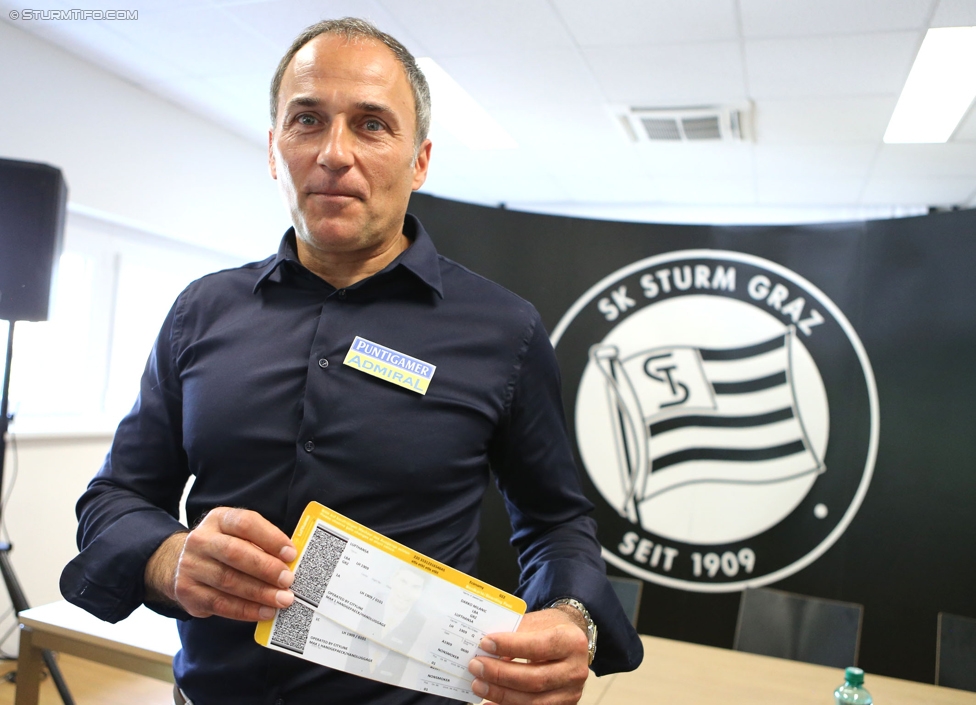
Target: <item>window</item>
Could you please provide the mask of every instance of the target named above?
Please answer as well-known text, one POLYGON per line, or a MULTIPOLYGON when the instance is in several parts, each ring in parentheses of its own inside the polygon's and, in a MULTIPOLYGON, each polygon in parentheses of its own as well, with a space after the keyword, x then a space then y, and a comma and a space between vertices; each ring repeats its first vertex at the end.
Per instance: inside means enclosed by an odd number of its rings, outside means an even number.
MULTIPOLYGON (((64 248, 56 273, 50 321, 43 322, 20 322, 16 323, 10 390, 10 411, 16 415, 12 431, 23 432, 111 431, 135 401, 141 374, 160 326, 177 295, 188 283, 207 273, 243 263, 240 258, 158 236, 76 207, 69 207, 64 248)), ((0 332, 6 337, 5 325, 0 324, 0 332)))

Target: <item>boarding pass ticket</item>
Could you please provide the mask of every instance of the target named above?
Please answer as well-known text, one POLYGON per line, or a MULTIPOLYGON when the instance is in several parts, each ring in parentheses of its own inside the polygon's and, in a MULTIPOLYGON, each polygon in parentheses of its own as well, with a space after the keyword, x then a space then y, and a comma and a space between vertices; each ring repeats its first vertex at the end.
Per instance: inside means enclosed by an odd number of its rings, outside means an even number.
POLYGON ((471 676, 466 668, 472 657, 488 655, 477 647, 483 635, 516 630, 526 607, 522 600, 412 550, 313 501, 306 509, 292 538, 300 554, 291 567, 296 572, 292 590, 297 599, 292 607, 278 611, 274 619, 259 623, 254 638, 264 646, 297 655, 320 664, 384 682, 457 699, 477 700, 470 691, 471 676))

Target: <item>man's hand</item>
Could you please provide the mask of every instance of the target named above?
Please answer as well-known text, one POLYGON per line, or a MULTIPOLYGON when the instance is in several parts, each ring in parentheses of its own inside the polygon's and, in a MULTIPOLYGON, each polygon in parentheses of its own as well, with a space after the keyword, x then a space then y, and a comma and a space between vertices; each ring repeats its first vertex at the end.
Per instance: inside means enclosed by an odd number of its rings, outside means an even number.
POLYGON ((271 619, 275 609, 290 606, 295 598, 289 589, 295 577, 286 565, 296 557, 296 549, 287 536, 258 513, 249 510, 220 507, 211 510, 192 532, 174 534, 159 547, 147 563, 145 574, 148 600, 174 602, 194 617, 220 616, 245 621, 271 619))
POLYGON ((585 633, 569 615, 560 609, 547 609, 525 614, 516 633, 490 634, 481 641, 481 648, 502 658, 497 659, 482 657, 471 660, 469 671, 477 677, 472 685, 475 694, 500 705, 557 705, 578 703, 588 674, 588 641, 585 633), (527 659, 529 663, 514 662, 510 659, 527 659))

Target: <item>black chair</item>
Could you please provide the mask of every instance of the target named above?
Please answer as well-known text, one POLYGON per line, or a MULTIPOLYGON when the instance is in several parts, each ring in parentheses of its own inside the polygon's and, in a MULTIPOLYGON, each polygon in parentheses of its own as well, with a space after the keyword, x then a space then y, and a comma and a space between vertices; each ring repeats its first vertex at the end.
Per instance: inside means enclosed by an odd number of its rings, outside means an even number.
POLYGON ((976 692, 976 619, 940 612, 937 621, 937 647, 935 684, 943 686, 976 692))
POLYGON ((733 648, 736 650, 841 668, 857 664, 863 611, 863 605, 805 596, 766 588, 751 588, 743 591, 741 599, 733 648))
POLYGON ((608 576, 609 581, 615 592, 626 614, 632 625, 636 628, 643 585, 643 581, 635 579, 612 576, 608 576))

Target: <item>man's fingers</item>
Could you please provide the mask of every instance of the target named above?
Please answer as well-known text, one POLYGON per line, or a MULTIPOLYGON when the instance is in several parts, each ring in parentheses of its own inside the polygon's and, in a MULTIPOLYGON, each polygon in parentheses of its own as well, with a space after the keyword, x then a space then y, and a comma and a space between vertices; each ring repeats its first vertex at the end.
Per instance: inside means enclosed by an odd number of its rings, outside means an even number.
POLYGON ((266 553, 288 563, 294 560, 297 554, 294 546, 289 538, 278 528, 258 513, 250 510, 222 507, 212 510, 211 514, 216 514, 215 518, 221 533, 236 537, 250 542, 261 549, 266 553))
POLYGON ((473 675, 490 685, 521 692, 538 693, 561 689, 581 678, 585 681, 586 669, 582 672, 577 672, 573 665, 566 662, 538 663, 528 664, 481 657, 472 662, 469 668, 473 675))
POLYGON ((223 565, 272 585, 282 588, 290 587, 294 577, 287 564, 275 557, 268 554, 250 542, 236 537, 222 534, 209 534, 192 532, 187 540, 187 546, 184 552, 193 555, 206 556, 223 565))
POLYGON ((557 705, 577 703, 588 675, 587 638, 583 631, 559 610, 544 610, 526 614, 517 632, 492 634, 481 640, 480 648, 500 658, 480 657, 473 659, 469 665, 469 670, 475 677, 472 687, 475 694, 501 705, 557 705), (511 659, 524 659, 529 662, 516 661, 511 659))
POLYGON ((559 660, 579 651, 587 652, 587 637, 577 626, 567 622, 541 631, 522 631, 493 634, 482 641, 482 649, 497 656, 524 659, 535 662, 559 660))
POLYGON ((282 588, 289 588, 294 577, 287 564, 295 556, 295 550, 290 540, 276 527, 256 512, 248 510, 220 507, 212 510, 188 537, 184 553, 208 557, 267 583, 282 588))
POLYGON ((476 678, 472 685, 472 689, 475 694, 491 703, 496 703, 500 705, 575 705, 579 700, 582 694, 583 686, 573 684, 559 689, 544 691, 527 691, 508 688, 476 678))
POLYGON ((183 590, 180 601, 186 611, 192 616, 201 618, 213 616, 219 616, 231 619, 253 622, 270 619, 274 616, 274 608, 236 597, 202 584, 198 584, 183 590))
POLYGON ((563 658, 555 660, 539 660, 529 663, 517 662, 499 658, 479 657, 470 662, 469 670, 476 678, 472 686, 474 694, 500 705, 520 705, 534 703, 558 704, 563 703, 577 703, 581 695, 588 673, 585 659, 575 658, 563 658))
POLYGON ((199 586, 205 586, 233 598, 238 598, 274 608, 289 606, 293 600, 293 596, 290 592, 251 576, 221 562, 209 559, 199 560, 193 556, 185 556, 177 577, 175 588, 177 599, 182 603, 186 601, 186 596, 199 586))
POLYGON ((275 609, 287 607, 293 603, 294 595, 288 589, 294 581, 294 575, 287 565, 297 556, 293 544, 279 529, 254 511, 219 507, 212 510, 191 532, 175 534, 165 540, 149 559, 145 571, 147 594, 157 600, 174 601, 195 617, 221 616, 233 619, 252 621, 272 618, 275 609))
POLYGON ((248 510, 216 508, 187 536, 179 560, 173 587, 176 601, 193 616, 202 617, 213 615, 251 621, 272 618, 275 609, 290 606, 295 598, 287 588, 293 583, 294 575, 283 558, 290 555, 282 549, 291 549, 290 557, 294 559, 294 548, 285 535, 258 514, 248 510), (277 552, 269 555, 268 549, 277 552))

